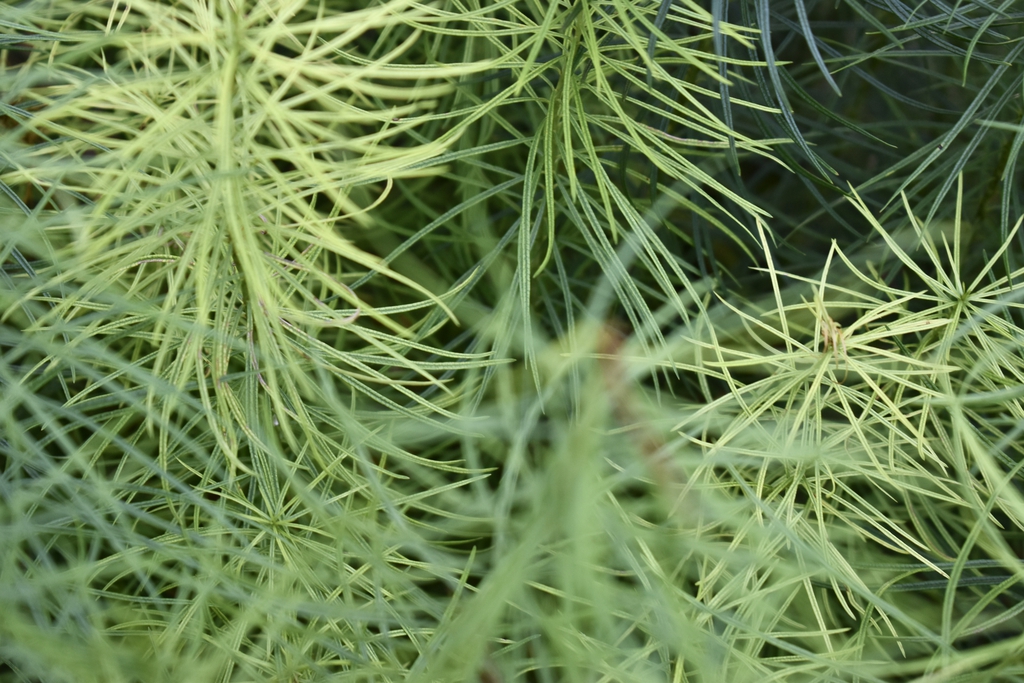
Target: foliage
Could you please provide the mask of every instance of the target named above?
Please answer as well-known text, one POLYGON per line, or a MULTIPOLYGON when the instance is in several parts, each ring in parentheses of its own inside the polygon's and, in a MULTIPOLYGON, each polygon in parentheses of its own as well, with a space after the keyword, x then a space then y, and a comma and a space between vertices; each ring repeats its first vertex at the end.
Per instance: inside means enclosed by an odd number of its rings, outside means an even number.
POLYGON ((1016 169, 1024 139, 1024 16, 1015 3, 767 0, 625 2, 171 1, 24 0, 0 13, 0 211, 3 216, 0 371, 0 681, 1020 681, 1024 539, 1021 188, 1016 169))

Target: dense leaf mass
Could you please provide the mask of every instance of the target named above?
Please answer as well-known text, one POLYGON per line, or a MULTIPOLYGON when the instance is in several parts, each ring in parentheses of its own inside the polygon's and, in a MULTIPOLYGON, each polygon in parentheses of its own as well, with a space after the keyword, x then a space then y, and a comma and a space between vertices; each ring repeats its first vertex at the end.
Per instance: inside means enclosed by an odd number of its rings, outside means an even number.
POLYGON ((1024 138, 1024 7, 1014 0, 905 3, 901 0, 468 0, 132 0, 20 0, 0 11, 0 682, 599 681, 1017 681, 1024 678, 1024 356, 1024 194, 1018 170, 1024 138))

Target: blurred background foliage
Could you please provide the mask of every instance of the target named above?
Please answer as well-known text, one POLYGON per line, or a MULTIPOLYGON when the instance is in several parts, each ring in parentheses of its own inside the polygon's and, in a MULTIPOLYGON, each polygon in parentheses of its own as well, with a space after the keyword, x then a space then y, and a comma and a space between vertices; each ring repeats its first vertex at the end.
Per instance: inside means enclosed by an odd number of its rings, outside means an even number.
POLYGON ((1021 456, 1021 148, 1024 143, 1024 10, 1018 2, 857 0, 463 1, 22 0, 0 10, 0 311, 0 681, 1014 681, 1023 678, 1021 456))

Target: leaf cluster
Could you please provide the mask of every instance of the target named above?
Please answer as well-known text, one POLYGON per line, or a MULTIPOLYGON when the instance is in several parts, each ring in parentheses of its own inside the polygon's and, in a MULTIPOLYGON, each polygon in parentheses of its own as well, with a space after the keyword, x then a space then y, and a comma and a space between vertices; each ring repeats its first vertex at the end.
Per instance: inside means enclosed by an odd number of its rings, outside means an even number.
POLYGON ((0 681, 1001 681, 1021 678, 1023 541, 1022 192, 1016 170, 1024 140, 1024 15, 1012 0, 905 3, 900 0, 551 1, 277 0, 138 1, 24 0, 0 12, 0 681))

